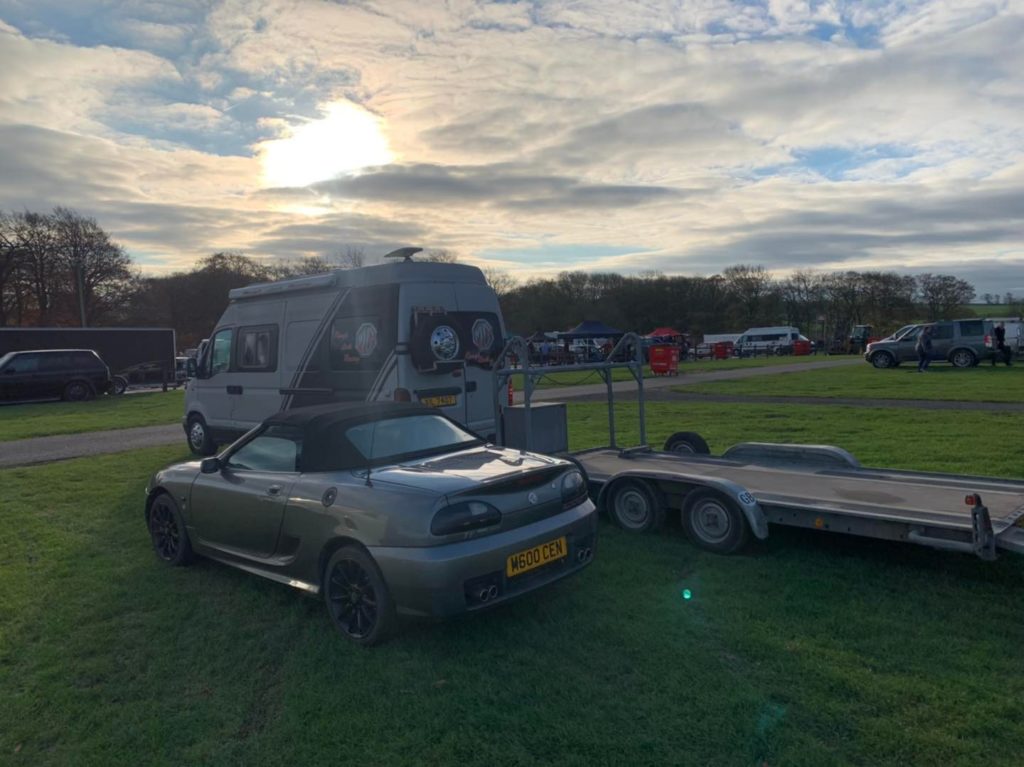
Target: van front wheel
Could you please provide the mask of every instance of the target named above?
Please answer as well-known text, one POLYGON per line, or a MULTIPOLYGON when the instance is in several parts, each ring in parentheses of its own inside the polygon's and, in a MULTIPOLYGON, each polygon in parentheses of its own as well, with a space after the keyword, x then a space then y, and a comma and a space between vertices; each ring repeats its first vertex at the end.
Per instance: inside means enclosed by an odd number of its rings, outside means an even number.
POLYGON ((191 451, 196 455, 209 456, 213 455, 216 451, 217 446, 213 441, 208 428, 202 416, 194 414, 188 418, 187 427, 187 440, 191 451))

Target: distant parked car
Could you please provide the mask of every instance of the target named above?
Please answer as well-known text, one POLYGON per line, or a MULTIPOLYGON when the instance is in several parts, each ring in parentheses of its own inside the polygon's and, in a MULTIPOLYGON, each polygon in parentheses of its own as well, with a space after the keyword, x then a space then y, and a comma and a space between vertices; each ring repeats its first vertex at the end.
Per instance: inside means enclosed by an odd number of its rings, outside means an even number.
POLYGON ((917 361, 916 343, 920 332, 928 325, 932 325, 932 361, 950 361, 954 366, 962 368, 970 367, 990 358, 994 350, 992 336, 993 324, 990 320, 976 319, 964 319, 922 324, 899 330, 897 335, 868 345, 864 355, 866 361, 878 368, 889 368, 898 366, 901 362, 917 361))
POLYGON ((0 400, 28 400, 60 398, 69 401, 83 401, 109 390, 111 383, 111 375, 107 366, 93 350, 64 349, 60 350, 33 350, 10 352, 0 358, 0 400))
POLYGON ((321 593, 337 630, 358 644, 374 644, 390 632, 397 615, 444 616, 488 607, 526 593, 579 571, 591 561, 595 545, 596 513, 583 472, 571 461, 492 446, 439 412, 417 404, 382 402, 326 405, 278 412, 217 456, 168 467, 150 479, 144 513, 157 557, 171 565, 188 564, 193 552, 311 593, 321 593))

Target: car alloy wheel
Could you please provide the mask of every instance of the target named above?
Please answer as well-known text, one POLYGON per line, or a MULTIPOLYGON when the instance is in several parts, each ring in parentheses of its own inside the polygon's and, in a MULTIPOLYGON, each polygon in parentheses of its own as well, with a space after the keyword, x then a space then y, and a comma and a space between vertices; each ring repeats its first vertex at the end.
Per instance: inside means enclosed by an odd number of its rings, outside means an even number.
POLYGON ((152 500, 148 516, 148 527, 155 553, 163 561, 173 566, 188 565, 194 557, 183 521, 172 498, 164 492, 152 500))
POLYGON ((151 510, 149 526, 154 548, 159 557, 166 561, 173 561, 180 550, 181 540, 179 531, 171 510, 163 503, 157 502, 151 510))
POLYGON ((78 402, 88 399, 89 393, 88 386, 81 382, 75 381, 68 384, 65 390, 64 397, 67 401, 78 402))
POLYGON ((331 558, 325 571, 324 594, 329 613, 337 629, 350 640, 363 645, 373 645, 385 638, 390 631, 394 618, 394 606, 385 582, 372 558, 358 546, 345 546, 337 551, 331 558))
POLYGON ((894 366, 894 357, 888 352, 883 351, 875 353, 872 357, 871 361, 874 367, 882 369, 890 368, 894 366))
POLYGON ((956 351, 953 355, 952 362, 955 367, 962 368, 972 367, 975 362, 975 358, 972 352, 962 349, 956 351))

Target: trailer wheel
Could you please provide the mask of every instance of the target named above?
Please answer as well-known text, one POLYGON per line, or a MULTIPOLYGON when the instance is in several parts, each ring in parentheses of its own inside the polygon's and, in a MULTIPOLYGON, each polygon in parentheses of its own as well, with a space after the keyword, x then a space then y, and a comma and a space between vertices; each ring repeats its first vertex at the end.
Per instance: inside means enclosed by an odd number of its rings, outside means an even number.
POLYGON ((665 506, 655 490, 646 482, 639 480, 624 480, 615 484, 610 490, 606 503, 606 507, 611 518, 623 530, 636 533, 650 532, 658 529, 663 524, 665 513, 665 506))
POLYGON ((127 379, 121 376, 113 376, 110 388, 111 394, 119 396, 124 394, 128 387, 127 379))
POLYGON ((683 454, 692 454, 709 455, 710 451, 709 447, 705 440, 698 434, 693 432, 677 432, 670 436, 666 441, 664 445, 664 451, 683 454))
POLYGON ((702 548, 716 553, 727 554, 733 553, 743 547, 749 539, 750 529, 747 520, 736 504, 722 494, 708 490, 693 491, 687 498, 682 511, 682 524, 687 534, 695 544, 702 548))

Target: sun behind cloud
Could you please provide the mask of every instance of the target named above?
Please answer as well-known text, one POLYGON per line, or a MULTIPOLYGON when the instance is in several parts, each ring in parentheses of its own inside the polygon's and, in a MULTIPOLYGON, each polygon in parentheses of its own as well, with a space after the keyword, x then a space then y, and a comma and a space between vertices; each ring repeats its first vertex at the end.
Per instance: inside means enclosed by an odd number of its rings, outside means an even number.
POLYGON ((292 129, 287 137, 261 142, 258 151, 262 165, 264 183, 271 187, 303 187, 320 181, 355 172, 366 167, 387 164, 393 157, 379 117, 348 101, 337 101, 325 105, 322 110, 325 115, 320 119, 307 122, 292 129))

